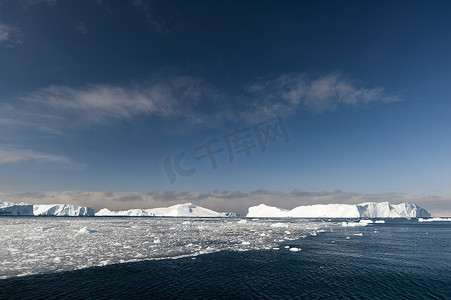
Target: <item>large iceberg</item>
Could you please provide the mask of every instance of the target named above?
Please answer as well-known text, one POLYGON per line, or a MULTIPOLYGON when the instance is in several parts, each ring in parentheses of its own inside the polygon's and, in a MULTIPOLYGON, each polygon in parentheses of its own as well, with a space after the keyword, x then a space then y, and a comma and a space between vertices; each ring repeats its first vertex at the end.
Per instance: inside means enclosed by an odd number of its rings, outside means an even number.
POLYGON ((290 218, 417 218, 430 217, 430 213, 423 208, 413 203, 403 203, 395 205, 384 202, 379 203, 369 202, 370 203, 354 204, 324 204, 301 206, 288 210, 273 207, 262 204, 250 207, 247 217, 290 218))
POLYGON ((33 214, 33 205, 29 204, 21 203, 19 204, 0 200, 0 216, 21 216, 19 215, 32 216, 33 214))
POLYGON ((51 204, 47 205, 33 205, 33 214, 36 216, 94 216, 94 210, 90 207, 82 207, 74 205, 64 204, 51 204))
POLYGON ((184 204, 179 204, 164 208, 142 209, 132 209, 124 211, 111 211, 106 208, 102 209, 95 214, 97 216, 149 216, 172 217, 218 217, 237 216, 230 213, 222 213, 201 207, 191 203, 186 203, 184 204))

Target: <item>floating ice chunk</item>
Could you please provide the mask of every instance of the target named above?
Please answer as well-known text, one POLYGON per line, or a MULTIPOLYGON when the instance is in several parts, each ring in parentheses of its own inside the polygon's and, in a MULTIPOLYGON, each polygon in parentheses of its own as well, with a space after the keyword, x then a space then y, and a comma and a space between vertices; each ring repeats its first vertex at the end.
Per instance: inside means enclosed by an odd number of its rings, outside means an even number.
POLYGON ((355 233, 357 234, 352 234, 355 236, 363 236, 363 233, 355 233))
POLYGON ((185 221, 181 223, 184 225, 187 225, 192 223, 189 221, 185 221))
POLYGON ((290 248, 290 246, 286 246, 283 248, 288 249, 290 248))
POLYGON ((374 221, 374 223, 382 224, 385 223, 385 220, 378 220, 374 221))
POLYGON ((289 249, 289 251, 296 252, 300 251, 302 249, 295 247, 293 247, 289 249))
POLYGON ((358 222, 342 222, 342 226, 345 227, 351 227, 362 226, 366 226, 373 222, 370 220, 361 220, 358 222))
POLYGON ((368 220, 362 219, 364 220, 360 220, 360 223, 363 223, 370 224, 374 222, 372 220, 368 220))
POLYGON ((279 228, 287 228, 288 226, 288 224, 284 223, 274 223, 270 225, 270 227, 279 228))
POLYGON ((85 227, 81 229, 76 233, 80 234, 93 233, 97 232, 97 230, 86 227, 85 227))
POLYGON ((153 243, 157 244, 161 243, 160 238, 158 237, 154 237, 154 239, 153 243))
POLYGON ((273 250, 279 250, 281 248, 275 247, 273 248, 271 249, 273 250))
POLYGON ((436 222, 451 221, 451 218, 430 218, 428 219, 420 218, 419 217, 418 222, 436 222))
POLYGON ((246 224, 248 221, 245 219, 243 219, 237 222, 239 224, 246 224))
POLYGON ((250 245, 251 243, 247 241, 242 241, 241 244, 244 245, 250 245))

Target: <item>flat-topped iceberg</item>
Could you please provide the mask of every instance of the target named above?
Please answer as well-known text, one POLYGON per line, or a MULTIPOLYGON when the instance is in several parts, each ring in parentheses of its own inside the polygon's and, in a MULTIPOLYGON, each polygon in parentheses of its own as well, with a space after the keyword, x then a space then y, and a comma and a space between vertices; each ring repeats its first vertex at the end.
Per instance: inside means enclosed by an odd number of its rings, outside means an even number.
POLYGON ((83 207, 74 205, 64 204, 51 204, 47 205, 33 205, 33 214, 36 216, 94 216, 94 210, 90 207, 83 207))
POLYGON ((384 202, 379 203, 369 202, 370 203, 354 204, 324 204, 301 206, 289 210, 268 206, 264 204, 250 207, 247 217, 289 218, 425 218, 430 217, 430 213, 423 208, 413 203, 403 203, 395 205, 384 202))
POLYGON ((205 208, 196 205, 191 203, 186 203, 184 204, 179 204, 168 207, 163 208, 143 209, 133 209, 122 211, 111 211, 106 208, 102 209, 95 214, 97 216, 149 216, 172 217, 221 217, 236 216, 236 214, 226 213, 222 213, 218 212, 205 208))
POLYGON ((32 216, 33 214, 33 205, 29 204, 21 203, 19 204, 0 200, 0 216, 21 216, 19 215, 32 216))

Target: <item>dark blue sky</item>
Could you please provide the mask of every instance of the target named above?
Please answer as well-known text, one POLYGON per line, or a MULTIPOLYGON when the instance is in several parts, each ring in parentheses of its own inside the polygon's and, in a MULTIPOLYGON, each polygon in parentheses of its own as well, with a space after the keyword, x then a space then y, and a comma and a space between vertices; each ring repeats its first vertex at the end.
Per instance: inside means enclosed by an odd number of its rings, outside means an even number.
POLYGON ((450 2, 443 1, 146 1, 68 1, 21 0, 0 2, 0 187, 5 191, 74 190, 89 191, 138 192, 161 190, 206 192, 216 190, 249 191, 262 188, 279 191, 301 189, 309 191, 336 190, 363 193, 450 193, 451 167, 451 106, 449 102, 451 70, 450 2), (224 136, 245 128, 255 147, 246 152, 236 152, 232 163, 226 150, 216 153, 217 168, 213 169, 208 158, 195 159, 205 153, 194 149, 215 138, 214 150, 227 147, 224 136), (265 152, 258 146, 253 126, 278 116, 286 128, 289 141, 278 138, 268 144, 265 152), (173 165, 176 155, 185 152, 181 168, 197 170, 190 176, 177 176, 174 183, 170 184, 163 162, 167 156, 173 165))

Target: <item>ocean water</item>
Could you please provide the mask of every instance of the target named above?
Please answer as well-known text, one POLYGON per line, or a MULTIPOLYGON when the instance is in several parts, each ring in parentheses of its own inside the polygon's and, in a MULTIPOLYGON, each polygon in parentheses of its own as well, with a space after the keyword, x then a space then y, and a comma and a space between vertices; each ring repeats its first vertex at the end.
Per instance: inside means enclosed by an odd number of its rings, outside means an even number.
POLYGON ((307 220, 249 220, 245 223, 239 219, 120 218, 0 218, 1 228, 0 247, 0 299, 109 299, 130 298, 153 299, 451 299, 451 222, 419 222, 415 220, 388 220, 384 223, 372 223, 365 226, 343 227, 341 221, 307 220))

